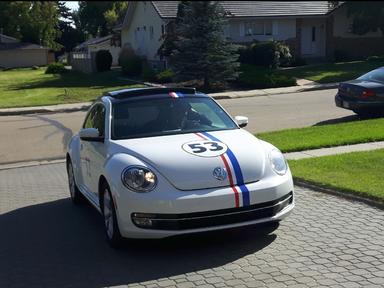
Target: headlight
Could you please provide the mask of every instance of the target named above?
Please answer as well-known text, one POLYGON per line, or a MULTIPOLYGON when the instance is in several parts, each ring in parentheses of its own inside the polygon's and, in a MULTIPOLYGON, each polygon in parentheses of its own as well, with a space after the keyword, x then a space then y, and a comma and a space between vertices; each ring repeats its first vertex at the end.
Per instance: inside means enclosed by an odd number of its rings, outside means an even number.
POLYGON ((286 172, 288 167, 285 159, 283 155, 279 150, 275 149, 274 149, 269 153, 269 157, 271 165, 274 171, 279 175, 285 175, 286 172))
POLYGON ((157 181, 157 177, 152 171, 147 168, 143 167, 133 166, 134 167, 129 167, 124 170, 122 174, 122 181, 125 186, 130 189, 137 192, 148 192, 152 190, 156 187, 157 181))

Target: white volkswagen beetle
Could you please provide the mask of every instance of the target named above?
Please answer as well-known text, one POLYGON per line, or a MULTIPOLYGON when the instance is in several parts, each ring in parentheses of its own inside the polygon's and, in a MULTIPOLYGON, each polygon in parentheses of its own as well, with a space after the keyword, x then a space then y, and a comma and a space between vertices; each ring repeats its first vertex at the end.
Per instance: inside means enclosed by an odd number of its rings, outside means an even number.
POLYGON ((107 239, 112 246, 118 244, 122 238, 160 238, 185 233, 199 232, 268 222, 273 223, 282 219, 294 208, 293 182, 289 168, 281 152, 269 143, 260 140, 241 128, 247 125, 249 119, 239 116, 234 119, 212 98, 189 88, 139 88, 110 92, 94 102, 87 114, 81 130, 70 141, 67 154, 67 168, 71 199, 77 204, 84 196, 104 216, 107 239))

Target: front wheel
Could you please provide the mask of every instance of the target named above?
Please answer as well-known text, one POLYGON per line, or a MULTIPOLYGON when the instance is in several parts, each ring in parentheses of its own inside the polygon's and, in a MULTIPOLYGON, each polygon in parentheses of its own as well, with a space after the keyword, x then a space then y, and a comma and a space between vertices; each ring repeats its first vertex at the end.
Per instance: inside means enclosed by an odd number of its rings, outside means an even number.
POLYGON ((104 221, 105 230, 108 242, 110 246, 116 248, 121 245, 123 239, 120 233, 117 221, 116 213, 114 203, 111 194, 109 186, 105 183, 101 186, 102 192, 102 209, 104 221))

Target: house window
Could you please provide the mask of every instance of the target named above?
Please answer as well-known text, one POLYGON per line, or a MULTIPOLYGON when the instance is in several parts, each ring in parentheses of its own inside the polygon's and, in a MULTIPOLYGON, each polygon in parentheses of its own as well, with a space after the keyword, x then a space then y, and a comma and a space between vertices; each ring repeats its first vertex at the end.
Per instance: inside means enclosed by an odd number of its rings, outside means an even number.
POLYGON ((153 26, 150 26, 149 28, 150 36, 151 41, 152 40, 154 36, 154 30, 153 26))
POLYGON ((262 22, 254 22, 252 26, 253 26, 253 35, 264 35, 264 23, 262 22))
POLYGON ((245 29, 245 35, 248 36, 252 35, 252 26, 250 22, 246 22, 244 25, 245 29))
POLYGON ((270 21, 264 21, 266 22, 260 21, 256 21, 258 22, 245 22, 244 25, 245 31, 245 35, 249 36, 254 35, 272 35, 272 22, 270 21))
POLYGON ((270 21, 266 22, 264 22, 265 30, 265 35, 272 35, 272 22, 270 21))
POLYGON ((315 42, 316 40, 316 28, 314 25, 312 28, 312 42, 315 42))

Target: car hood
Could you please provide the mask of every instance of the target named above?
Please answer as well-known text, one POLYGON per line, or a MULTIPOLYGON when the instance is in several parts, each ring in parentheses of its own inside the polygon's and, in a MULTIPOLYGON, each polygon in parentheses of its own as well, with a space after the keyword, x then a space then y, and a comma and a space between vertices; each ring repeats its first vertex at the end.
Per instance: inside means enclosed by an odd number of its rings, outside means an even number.
POLYGON ((232 177, 234 185, 239 184, 255 182, 261 179, 264 173, 266 157, 265 148, 257 138, 244 130, 240 129, 228 130, 205 133, 194 133, 135 139, 119 140, 113 141, 116 146, 115 153, 127 153, 149 164, 156 169, 158 173, 162 174, 173 186, 180 190, 189 190, 210 188, 228 186, 232 177), (194 151, 200 151, 206 149, 204 153, 194 153, 194 151), (221 150, 217 151, 221 146, 221 150), (215 168, 216 172, 214 177, 215 168))

